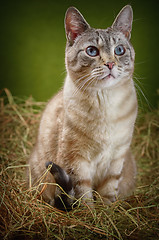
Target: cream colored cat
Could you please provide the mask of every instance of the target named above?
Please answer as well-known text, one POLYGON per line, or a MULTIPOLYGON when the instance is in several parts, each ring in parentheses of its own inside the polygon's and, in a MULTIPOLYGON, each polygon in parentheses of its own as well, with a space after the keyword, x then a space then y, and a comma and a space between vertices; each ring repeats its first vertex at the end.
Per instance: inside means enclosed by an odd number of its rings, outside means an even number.
MULTIPOLYGON (((134 187, 136 172, 136 167, 134 159, 130 151, 130 146, 132 138, 137 111, 137 103, 136 94, 132 77, 134 69, 134 61, 135 55, 134 50, 130 42, 133 14, 131 6, 127 5, 119 13, 112 26, 104 30, 91 28, 77 9, 72 7, 67 10, 65 20, 65 26, 67 39, 66 52, 66 64, 67 74, 63 89, 56 96, 51 99, 42 115, 36 144, 29 160, 31 175, 28 176, 31 181, 32 186, 39 184, 38 180, 42 176, 49 164, 53 164, 51 170, 40 183, 47 183, 43 189, 42 193, 44 200, 48 202, 54 206, 58 206, 59 202, 58 194, 63 192, 54 186, 56 181, 67 193, 77 199, 81 197, 88 203, 93 199, 93 190, 97 191, 106 202, 111 202, 123 197, 131 193, 134 187)), ((62 196, 64 204, 69 206, 70 202, 69 198, 62 196)))

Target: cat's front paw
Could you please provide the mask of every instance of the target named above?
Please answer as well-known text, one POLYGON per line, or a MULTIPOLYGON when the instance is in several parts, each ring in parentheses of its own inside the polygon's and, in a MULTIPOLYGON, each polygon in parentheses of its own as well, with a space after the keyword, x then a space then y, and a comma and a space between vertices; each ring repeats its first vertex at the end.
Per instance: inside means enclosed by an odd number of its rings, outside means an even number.
POLYGON ((115 195, 104 195, 106 196, 102 196, 102 198, 103 202, 107 205, 110 205, 117 200, 117 196, 115 195))

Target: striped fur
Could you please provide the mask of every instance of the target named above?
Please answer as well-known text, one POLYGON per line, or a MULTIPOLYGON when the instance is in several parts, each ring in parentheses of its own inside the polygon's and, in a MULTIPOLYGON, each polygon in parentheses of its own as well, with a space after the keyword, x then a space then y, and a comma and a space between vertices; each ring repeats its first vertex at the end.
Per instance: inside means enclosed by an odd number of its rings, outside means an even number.
MULTIPOLYGON (((132 78, 134 67, 134 61, 135 55, 134 50, 129 40, 131 31, 132 19, 132 10, 130 6, 126 6, 119 14, 111 27, 105 30, 91 28, 79 12, 74 8, 69 8, 66 14, 65 23, 67 39, 66 54, 66 64, 67 74, 63 89, 56 96, 51 99, 43 113, 40 124, 38 135, 37 142, 29 160, 31 175, 32 185, 34 185, 39 177, 46 171, 45 164, 52 161, 59 171, 52 171, 47 173, 47 181, 45 178, 43 183, 49 183, 43 193, 43 199, 56 206, 55 201, 57 195, 62 193, 57 191, 56 183, 59 183, 66 191, 67 185, 71 180, 71 188, 66 193, 77 199, 81 197, 86 202, 92 204, 93 194, 93 190, 97 191, 107 203, 114 201, 120 197, 124 197, 132 192, 135 184, 136 168, 135 162, 130 150, 130 146, 133 134, 134 126, 137 113, 137 103, 136 94, 132 78), (88 46, 95 46, 99 51, 99 55, 92 57, 87 54, 86 50, 88 46), (125 52, 122 56, 115 55, 114 49, 119 45, 124 46, 125 52), (113 62, 113 68, 108 70, 108 62, 113 62)), ((65 199, 66 205, 68 199, 65 199)))

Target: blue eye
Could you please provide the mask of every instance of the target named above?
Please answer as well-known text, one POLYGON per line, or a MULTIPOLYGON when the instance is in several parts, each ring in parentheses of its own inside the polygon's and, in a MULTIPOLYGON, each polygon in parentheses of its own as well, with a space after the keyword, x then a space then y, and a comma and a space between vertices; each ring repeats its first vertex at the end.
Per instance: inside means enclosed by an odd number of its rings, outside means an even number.
POLYGON ((94 46, 90 46, 86 48, 86 52, 89 56, 94 57, 98 56, 99 55, 99 51, 98 48, 97 48, 94 46))
POLYGON ((117 45, 119 46, 115 47, 114 52, 117 56, 120 56, 124 54, 126 50, 125 49, 122 45, 117 45))

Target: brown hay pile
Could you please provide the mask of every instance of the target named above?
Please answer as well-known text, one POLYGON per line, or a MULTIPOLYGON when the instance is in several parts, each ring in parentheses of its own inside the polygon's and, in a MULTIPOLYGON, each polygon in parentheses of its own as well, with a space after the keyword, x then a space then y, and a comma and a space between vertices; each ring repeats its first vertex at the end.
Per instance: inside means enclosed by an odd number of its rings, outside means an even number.
POLYGON ((44 203, 35 196, 31 191, 26 189, 25 184, 25 172, 27 167, 26 160, 34 143, 41 112, 46 103, 35 102, 32 98, 24 99, 13 98, 9 91, 6 89, 1 93, 0 104, 0 235, 1 239, 39 239, 121 239, 159 239, 159 165, 159 109, 145 114, 140 114, 137 121, 133 143, 133 150, 137 160, 138 168, 138 173, 137 188, 134 195, 122 201, 117 201, 110 206, 105 206, 98 196, 98 198, 95 209, 90 209, 87 205, 81 205, 67 214, 44 203))

